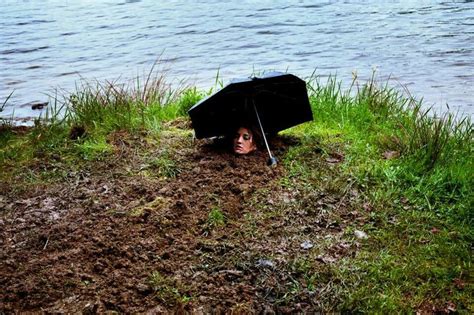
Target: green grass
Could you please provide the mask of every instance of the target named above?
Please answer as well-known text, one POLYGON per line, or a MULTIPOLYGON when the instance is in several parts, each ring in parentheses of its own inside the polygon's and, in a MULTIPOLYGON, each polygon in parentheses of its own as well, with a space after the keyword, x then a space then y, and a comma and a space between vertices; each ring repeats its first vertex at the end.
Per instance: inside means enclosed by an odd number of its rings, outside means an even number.
POLYGON ((330 274, 336 284, 331 289, 339 304, 335 309, 374 312, 410 311, 428 305, 443 309, 451 302, 461 311, 472 312, 474 308, 472 301, 472 259, 471 245, 473 241, 473 165, 472 124, 468 117, 460 118, 449 113, 437 118, 420 103, 387 86, 378 86, 374 79, 360 87, 355 80, 351 91, 342 91, 340 83, 333 77, 324 84, 314 80, 310 88, 312 105, 315 121, 293 129, 291 133, 305 135, 301 145, 290 149, 285 160, 289 178, 296 177, 300 180, 292 185, 301 188, 303 180, 307 189, 330 189, 329 182, 340 184, 334 186, 340 191, 347 187, 357 187, 361 195, 351 203, 362 208, 362 202, 371 205, 367 217, 371 220, 362 227, 370 236, 353 259, 346 259, 331 268, 330 274), (338 148, 343 151, 344 160, 337 174, 323 168, 318 161, 321 155, 338 148), (396 152, 395 158, 386 160, 383 156, 388 151, 396 152), (462 288, 457 283, 469 284, 462 288))
POLYGON ((215 228, 220 227, 224 225, 226 220, 224 213, 217 207, 213 207, 210 211, 208 215, 207 223, 210 228, 215 228))
MULTIPOLYGON (((297 202, 300 209, 316 216, 311 197, 323 195, 337 197, 345 208, 359 212, 365 218, 363 223, 353 223, 345 228, 350 239, 355 228, 368 232, 369 239, 359 241, 360 245, 353 257, 345 257, 322 269, 311 259, 295 259, 291 265, 295 278, 284 297, 288 300, 305 290, 314 291, 325 288, 317 299, 326 310, 365 312, 409 312, 431 306, 441 311, 453 303, 458 311, 469 313, 474 311, 472 278, 473 208, 474 210, 472 121, 449 114, 436 116, 411 97, 386 85, 378 85, 374 77, 364 84, 356 79, 348 90, 341 90, 342 83, 331 77, 326 83, 312 77, 309 84, 310 100, 315 120, 284 132, 300 138, 300 144, 292 147, 282 159, 286 174, 279 183, 282 187, 302 192, 305 197, 297 202), (327 160, 339 160, 329 168, 327 160), (349 197, 354 189, 358 195, 349 197)), ((138 135, 144 132, 159 138, 164 122, 185 116, 191 106, 209 93, 186 87, 171 89, 162 76, 152 70, 148 75, 129 84, 115 82, 97 83, 84 83, 62 103, 57 100, 54 107, 28 131, 19 131, 6 121, 0 122, 0 179, 6 183, 20 176, 25 183, 49 180, 83 164, 107 159, 114 150, 108 139, 111 134, 122 131, 138 135), (61 161, 60 167, 53 169, 44 166, 57 161, 61 161)), ((158 273, 152 273, 148 282, 160 299, 178 301, 187 299, 175 285, 158 273)), ((151 170, 166 178, 175 178, 181 171, 170 153, 164 149, 148 161, 151 170)), ((217 207, 210 210, 206 224, 210 229, 225 226, 226 219, 221 209, 217 207)), ((258 237, 254 215, 247 214, 248 228, 244 233, 258 237)), ((269 221, 281 213, 273 212, 263 219, 269 221)), ((255 205, 256 210, 266 206, 255 205)))
POLYGON ((178 166, 175 160, 173 160, 169 152, 168 151, 164 151, 157 157, 153 159, 150 163, 152 169, 156 170, 159 176, 161 176, 165 178, 173 178, 177 176, 181 171, 178 166))
MULTIPOLYGON (((163 123, 187 115, 187 110, 207 94, 192 87, 181 85, 173 87, 166 82, 164 74, 155 65, 145 76, 126 83, 117 81, 109 82, 80 82, 73 93, 64 96, 56 95, 44 115, 34 120, 34 127, 25 132, 15 127, 9 119, 0 120, 0 165, 14 167, 3 173, 1 179, 8 180, 12 178, 12 172, 22 173, 23 169, 29 169, 40 160, 46 163, 58 156, 69 162, 71 166, 87 161, 94 161, 106 159, 113 149, 107 138, 115 132, 123 132, 140 135, 144 133, 157 137, 161 132, 163 123)), ((169 155, 163 154, 154 160, 152 165, 157 168, 162 176, 173 177, 179 173, 179 169, 169 155)))
POLYGON ((180 292, 180 289, 183 290, 179 283, 170 277, 166 277, 157 271, 153 271, 149 276, 147 280, 148 284, 153 291, 156 298, 164 303, 172 305, 178 304, 182 305, 188 303, 191 299, 191 297, 187 295, 180 292))
POLYGON ((75 146, 79 154, 83 159, 88 160, 97 160, 106 158, 108 154, 112 152, 113 150, 112 146, 106 142, 105 137, 97 137, 90 139, 85 139, 85 141, 76 144, 75 146))

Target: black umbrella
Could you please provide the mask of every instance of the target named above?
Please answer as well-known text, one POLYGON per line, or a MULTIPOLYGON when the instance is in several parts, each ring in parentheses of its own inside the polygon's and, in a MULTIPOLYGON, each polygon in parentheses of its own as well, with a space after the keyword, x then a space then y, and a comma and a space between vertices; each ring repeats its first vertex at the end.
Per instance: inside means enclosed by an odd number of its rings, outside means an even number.
POLYGON ((270 151, 266 140, 265 133, 272 134, 296 125, 313 119, 307 93, 306 82, 291 74, 286 74, 273 72, 260 77, 234 80, 222 89, 194 105, 188 112, 191 118, 197 139, 227 135, 233 132, 243 121, 251 119, 256 121, 259 125, 270 157, 271 164, 275 164, 275 160, 270 151))

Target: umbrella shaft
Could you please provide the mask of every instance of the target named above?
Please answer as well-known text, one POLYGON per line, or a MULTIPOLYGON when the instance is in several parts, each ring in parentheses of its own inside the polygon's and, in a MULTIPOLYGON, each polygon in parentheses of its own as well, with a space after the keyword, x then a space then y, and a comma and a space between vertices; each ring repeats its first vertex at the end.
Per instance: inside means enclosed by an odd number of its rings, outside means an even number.
POLYGON ((262 134, 269 156, 271 160, 273 157, 268 144, 263 127, 261 123, 259 115, 254 101, 253 104, 253 105, 257 118, 262 134))

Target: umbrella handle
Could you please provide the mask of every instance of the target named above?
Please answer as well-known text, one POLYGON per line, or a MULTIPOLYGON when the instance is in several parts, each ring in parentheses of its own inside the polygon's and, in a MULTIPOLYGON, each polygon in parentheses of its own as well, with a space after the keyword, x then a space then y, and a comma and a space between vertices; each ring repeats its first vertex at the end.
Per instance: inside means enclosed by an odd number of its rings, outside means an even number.
POLYGON ((252 100, 253 105, 257 118, 262 134, 269 156, 269 159, 267 163, 267 165, 271 166, 273 167, 277 165, 277 160, 272 154, 269 147, 261 121, 257 110, 256 105, 254 100, 252 100))
POLYGON ((275 157, 270 157, 267 162, 267 165, 271 167, 275 167, 277 164, 277 158, 275 157))

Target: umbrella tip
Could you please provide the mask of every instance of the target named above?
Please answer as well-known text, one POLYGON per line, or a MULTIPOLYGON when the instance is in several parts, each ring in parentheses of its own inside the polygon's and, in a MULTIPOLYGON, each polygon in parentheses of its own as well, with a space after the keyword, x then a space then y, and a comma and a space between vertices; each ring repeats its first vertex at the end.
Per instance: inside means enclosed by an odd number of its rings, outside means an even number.
POLYGON ((270 157, 267 162, 267 165, 271 167, 276 167, 277 163, 277 159, 274 157, 270 157))

